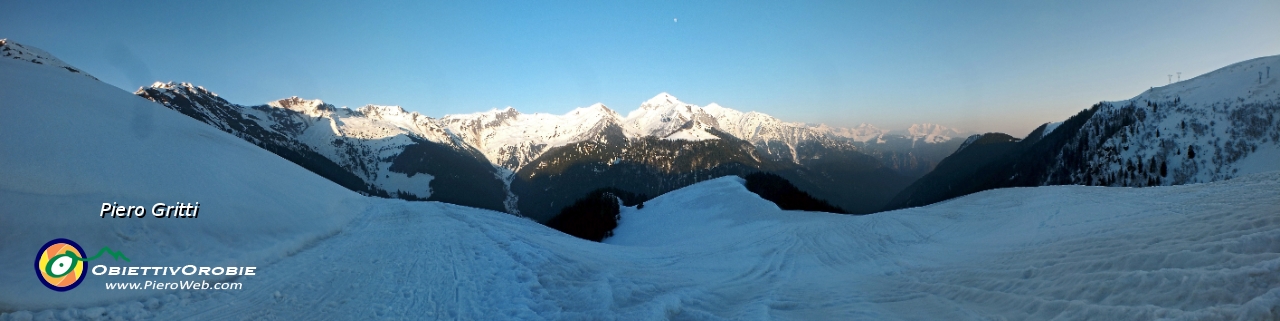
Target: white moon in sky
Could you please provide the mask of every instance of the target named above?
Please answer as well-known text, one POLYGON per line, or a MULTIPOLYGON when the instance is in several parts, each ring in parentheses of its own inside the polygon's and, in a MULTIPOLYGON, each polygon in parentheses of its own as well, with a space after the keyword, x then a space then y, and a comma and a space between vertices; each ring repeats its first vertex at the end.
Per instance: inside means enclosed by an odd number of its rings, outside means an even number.
POLYGON ((673 21, 673 22, 677 22, 678 24, 678 18, 674 18, 673 21))

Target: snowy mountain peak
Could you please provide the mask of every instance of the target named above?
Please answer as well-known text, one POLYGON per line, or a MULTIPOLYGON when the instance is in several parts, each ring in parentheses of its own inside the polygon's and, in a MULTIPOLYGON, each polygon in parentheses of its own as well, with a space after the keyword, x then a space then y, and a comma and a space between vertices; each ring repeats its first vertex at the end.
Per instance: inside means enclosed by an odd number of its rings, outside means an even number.
POLYGON ((855 127, 854 128, 854 129, 866 131, 873 131, 882 132, 883 130, 873 125, 866 123, 862 123, 855 127))
POLYGON ((921 124, 912 124, 906 131, 906 136, 916 140, 921 140, 925 142, 932 143, 947 141, 953 138, 962 135, 960 131, 937 124, 923 123, 921 124))
MULTIPOLYGON (((638 109, 631 112, 625 117, 624 122, 628 135, 635 137, 653 136, 667 138, 683 130, 705 131, 707 129, 720 127, 716 117, 708 113, 704 108, 682 102, 673 96, 664 92, 645 102, 638 109)), ((676 135, 677 139, 697 138, 698 140, 711 138, 715 136, 703 133, 688 133, 680 135, 676 135)))
POLYGON ((852 127, 833 127, 823 124, 813 127, 815 130, 828 135, 847 138, 860 142, 867 142, 878 141, 885 135, 889 133, 889 130, 884 130, 872 125, 865 123, 852 127))
POLYGON ((209 91, 201 86, 196 86, 190 83, 184 82, 163 82, 157 81, 147 87, 141 87, 134 93, 137 94, 143 92, 148 88, 157 90, 161 92, 168 92, 179 95, 187 95, 192 94, 196 95, 218 97, 216 93, 209 91))
POLYGON ((451 124, 467 123, 466 127, 472 127, 473 129, 488 128, 502 125, 517 120, 522 114, 515 108, 509 106, 500 110, 495 108, 488 111, 465 114, 449 114, 439 118, 447 124, 451 124))
POLYGON ((38 48, 31 46, 27 46, 5 39, 0 39, 0 58, 7 58, 29 62, 36 64, 61 68, 70 72, 88 77, 95 80, 99 79, 73 67, 50 54, 38 48))
POLYGON ((642 109, 656 109, 667 106, 673 106, 684 105, 685 103, 681 102, 675 97, 665 92, 663 92, 642 103, 640 107, 642 109))
POLYGON ((617 115, 617 112, 609 108, 602 103, 596 103, 586 107, 575 109, 573 113, 581 113, 585 112, 598 113, 617 115))
POLYGON ((913 124, 906 130, 910 135, 918 137, 922 136, 941 135, 953 135, 959 132, 958 131, 938 124, 923 123, 921 124, 913 124))
POLYGON ((370 104, 357 109, 357 111, 371 118, 406 117, 411 119, 415 119, 420 116, 417 112, 408 112, 400 106, 392 106, 374 105, 370 104))
MULTIPOLYGON (((333 105, 327 104, 319 99, 307 100, 295 96, 267 103, 269 106, 297 111, 314 117, 336 109, 333 105)), ((399 110, 403 113, 403 108, 399 110)))

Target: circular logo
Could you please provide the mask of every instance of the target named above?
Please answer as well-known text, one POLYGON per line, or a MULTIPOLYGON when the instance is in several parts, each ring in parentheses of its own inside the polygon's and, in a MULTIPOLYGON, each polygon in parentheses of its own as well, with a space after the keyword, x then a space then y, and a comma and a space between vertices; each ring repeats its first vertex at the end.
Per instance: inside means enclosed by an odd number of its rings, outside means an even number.
POLYGON ((61 292, 70 290, 78 286, 85 277, 84 250, 76 243, 68 239, 59 238, 50 241, 41 248, 35 261, 35 268, 38 277, 43 284, 50 289, 61 292))

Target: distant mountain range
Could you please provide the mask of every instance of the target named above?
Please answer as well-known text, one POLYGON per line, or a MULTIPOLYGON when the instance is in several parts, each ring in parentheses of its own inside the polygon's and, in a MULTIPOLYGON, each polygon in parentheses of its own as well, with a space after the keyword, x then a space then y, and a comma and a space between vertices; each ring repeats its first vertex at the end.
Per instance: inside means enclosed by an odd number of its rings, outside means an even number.
POLYGON ((610 187, 653 196, 703 180, 725 175, 743 175, 758 171, 778 172, 806 190, 854 212, 869 213, 884 205, 895 192, 926 171, 958 144, 952 137, 960 132, 936 125, 917 125, 900 135, 865 125, 853 129, 785 122, 758 112, 742 112, 713 104, 703 107, 684 103, 667 93, 659 94, 624 116, 602 104, 576 109, 564 115, 522 114, 513 108, 432 118, 394 106, 365 106, 357 109, 339 108, 320 101, 292 97, 257 106, 236 105, 201 87, 185 83, 158 83, 138 90, 135 94, 246 139, 354 190, 377 196, 433 200, 523 214, 544 221, 570 202, 595 189, 610 187))
MULTIPOLYGON (((252 106, 234 104, 205 88, 187 83, 159 82, 136 90, 136 95, 232 134, 352 190, 374 196, 446 202, 524 215, 543 222, 579 197, 599 188, 613 188, 650 197, 722 175, 744 175, 761 171, 777 173, 810 194, 855 213, 871 213, 885 206, 892 197, 960 145, 961 131, 924 123, 896 133, 868 125, 846 128, 788 122, 757 112, 743 112, 714 104, 699 106, 685 103, 663 92, 624 115, 600 103, 561 115, 520 113, 514 108, 432 118, 394 106, 370 105, 353 109, 295 97, 252 106)), ((0 39, 0 56, 54 67, 85 76, 93 77, 41 50, 0 39)))

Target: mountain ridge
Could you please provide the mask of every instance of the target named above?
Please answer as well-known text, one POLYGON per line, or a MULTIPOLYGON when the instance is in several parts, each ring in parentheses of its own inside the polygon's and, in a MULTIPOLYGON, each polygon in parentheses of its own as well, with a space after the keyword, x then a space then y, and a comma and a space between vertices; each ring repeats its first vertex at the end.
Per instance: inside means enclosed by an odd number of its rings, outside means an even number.
POLYGON ((886 210, 925 205, 980 191, 997 188, 1057 185, 1075 185, 1137 187, 1178 185, 1226 180, 1242 175, 1280 169, 1280 117, 1280 81, 1269 76, 1268 69, 1280 69, 1280 55, 1251 59, 1228 65, 1205 74, 1165 86, 1152 88, 1128 100, 1100 102, 1061 122, 1044 124, 1007 148, 983 152, 965 146, 943 160, 964 159, 969 165, 957 170, 930 172, 895 197, 886 210))
POLYGON ((556 211, 554 199, 578 198, 582 195, 544 194, 555 187, 543 184, 589 184, 583 188, 630 188, 652 196, 719 175, 745 175, 758 171, 777 171, 801 189, 858 213, 869 213, 911 180, 932 168, 940 153, 959 144, 935 126, 923 126, 933 131, 909 129, 906 137, 864 125, 854 130, 789 122, 758 112, 742 112, 713 103, 704 107, 687 103, 664 91, 624 114, 599 103, 558 115, 542 113, 523 114, 511 107, 483 112, 430 117, 395 106, 367 105, 356 108, 338 107, 320 100, 293 96, 251 106, 232 103, 206 88, 189 83, 156 82, 133 93, 255 144, 354 191, 370 195, 417 200, 432 200, 533 216, 539 220, 556 211), (557 163, 562 172, 554 173, 527 165, 557 163), (610 179, 592 180, 591 175, 616 175, 610 179), (520 201, 521 193, 540 196, 520 201), (601 174, 608 167, 622 170, 601 174), (521 212, 534 207, 536 212, 521 212))
MULTIPOLYGON (((835 177, 875 180, 882 190, 894 191, 905 186, 914 175, 866 172, 882 166, 900 172, 931 167, 931 162, 911 153, 884 152, 867 147, 883 143, 890 134, 879 130, 874 141, 860 142, 829 127, 786 122, 759 112, 742 112, 713 104, 705 107, 684 103, 668 93, 661 93, 624 116, 601 103, 580 107, 561 115, 541 113, 524 114, 511 107, 467 114, 450 114, 437 119, 395 106, 366 105, 358 108, 336 107, 321 100, 290 97, 251 107, 223 107, 223 114, 244 113, 245 118, 302 143, 286 144, 297 151, 303 144, 363 179, 366 194, 415 199, 440 200, 431 194, 457 186, 430 183, 438 175, 454 175, 456 180, 466 180, 442 166, 432 171, 414 163, 432 161, 428 150, 451 155, 455 165, 469 167, 473 176, 494 177, 501 183, 502 200, 492 200, 496 192, 481 193, 485 200, 465 197, 455 203, 538 217, 556 212, 557 208, 520 204, 520 194, 541 194, 538 201, 558 204, 550 199, 575 198, 582 195, 544 195, 541 191, 553 188, 543 184, 576 184, 572 181, 537 179, 541 169, 525 168, 553 150, 567 148, 580 149, 556 156, 562 163, 578 157, 599 158, 582 154, 580 143, 591 142, 655 149, 664 145, 640 142, 649 139, 691 142, 725 139, 741 139, 761 153, 751 152, 735 147, 693 158, 677 158, 709 164, 704 169, 693 164, 678 165, 685 170, 705 171, 740 154, 756 160, 702 174, 670 172, 644 160, 644 153, 623 152, 612 158, 595 160, 608 163, 629 162, 638 167, 609 175, 623 175, 631 178, 602 180, 588 190, 629 184, 639 193, 654 195, 698 181, 711 173, 742 175, 769 168, 797 172, 783 175, 800 182, 795 183, 810 192, 859 213, 869 213, 879 201, 855 194, 856 203, 834 199, 843 193, 821 192, 822 187, 844 189, 835 177), (831 156, 841 153, 864 154, 880 160, 883 164, 869 163, 858 156, 833 157, 852 163, 841 165, 836 161, 815 161, 824 155, 831 156), (402 153, 413 150, 418 156, 404 157, 402 153), (800 168, 822 166, 818 172, 800 168), (409 147, 424 144, 440 147, 409 147), (419 180, 414 174, 429 174, 419 180)), ((168 97, 190 95, 218 96, 200 86, 159 82, 147 88, 139 88, 138 95, 177 109, 168 97), (164 94, 179 88, 186 92, 178 94, 164 94)), ((915 138, 897 137, 912 149, 921 141, 943 150, 955 147, 937 133, 924 133, 915 138)), ((598 165, 569 166, 584 173, 569 175, 582 179, 598 165)), ((192 116, 207 120, 217 117, 192 116)), ((358 182, 343 186, 362 186, 358 182)))
MULTIPOLYGON (((583 142, 618 144, 639 148, 658 148, 665 145, 640 142, 651 139, 685 142, 750 137, 742 140, 759 153, 731 146, 677 143, 683 146, 718 146, 719 151, 692 158, 676 158, 706 164, 706 169, 692 163, 675 167, 702 172, 741 155, 757 160, 701 174, 668 172, 645 160, 644 153, 623 152, 609 160, 595 160, 608 163, 630 162, 639 167, 609 175, 623 175, 630 178, 595 181, 589 190, 630 184, 638 192, 653 195, 696 182, 712 173, 743 175, 768 168, 798 172, 785 175, 807 191, 859 213, 868 213, 881 202, 890 196, 850 195, 855 201, 832 199, 844 194, 818 191, 823 188, 848 189, 840 179, 870 179, 883 190, 895 191, 907 184, 913 175, 900 176, 886 172, 871 175, 870 169, 884 167, 895 172, 906 166, 918 171, 932 164, 913 154, 884 152, 868 148, 884 142, 863 142, 822 131, 831 129, 781 121, 763 113, 738 111, 716 105, 705 107, 684 103, 664 92, 624 116, 600 103, 578 108, 561 115, 539 113, 525 114, 512 107, 467 114, 451 114, 437 119, 395 106, 366 105, 358 108, 336 107, 321 100, 290 97, 250 107, 231 104, 217 98, 223 118, 235 116, 299 142, 276 144, 325 156, 362 179, 366 194, 414 199, 445 200, 431 195, 444 190, 454 191, 465 185, 431 183, 439 175, 448 175, 461 184, 466 176, 449 171, 450 167, 469 167, 470 176, 495 178, 500 184, 485 183, 484 197, 456 195, 451 202, 543 218, 557 208, 520 204, 520 194, 541 195, 536 201, 562 205, 550 199, 575 198, 581 195, 546 195, 539 191, 553 188, 541 184, 573 184, 580 183, 535 178, 541 170, 525 168, 555 149, 584 147, 583 142), (841 154, 878 156, 884 164, 862 160, 861 156, 835 157, 852 163, 841 165, 836 161, 815 161, 821 157, 841 154), (439 161, 430 155, 448 155, 453 165, 432 167, 413 163, 439 161), (417 156, 405 157, 405 151, 413 151, 417 156), (822 170, 800 169, 820 165, 822 170)), ((183 109, 172 102, 171 96, 218 96, 214 93, 192 84, 158 83, 135 93, 172 109, 183 109)), ((934 132, 915 138, 900 137, 913 149, 921 141, 941 149, 955 148, 934 132)), ((577 150, 556 157, 573 163, 575 158, 596 159, 577 150)), ((584 173, 569 175, 583 179, 597 166, 569 166, 584 173)), ((226 123, 204 114, 196 119, 226 123)), ((207 107, 186 109, 209 115, 207 107)), ((875 139, 883 141, 888 134, 882 133, 875 139)), ((214 126, 233 131, 223 123, 214 126)), ((343 186, 352 186, 363 186, 357 181, 343 186)))

